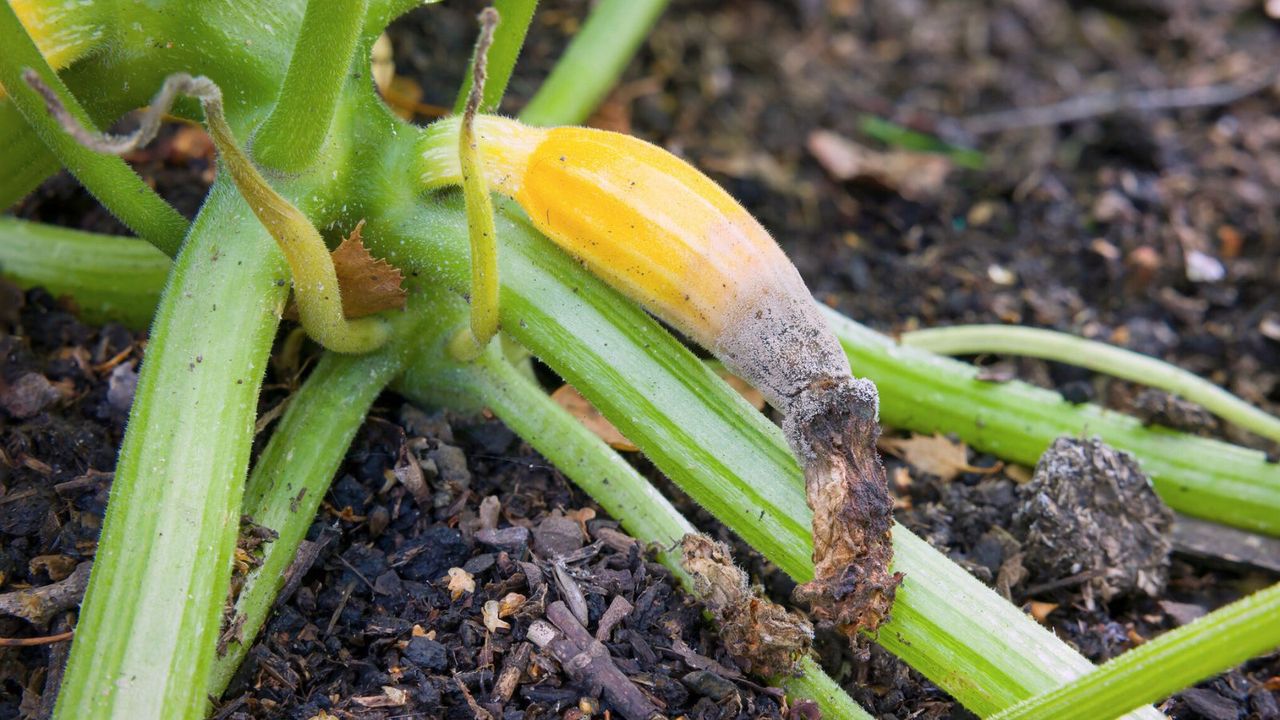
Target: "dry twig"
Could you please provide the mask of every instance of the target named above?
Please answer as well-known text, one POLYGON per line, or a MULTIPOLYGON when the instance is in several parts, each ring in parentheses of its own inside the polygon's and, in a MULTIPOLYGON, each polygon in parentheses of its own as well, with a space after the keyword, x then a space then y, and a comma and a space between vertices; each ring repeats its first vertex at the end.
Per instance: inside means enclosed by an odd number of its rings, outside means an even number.
POLYGON ((957 130, 966 137, 976 137, 1011 130, 1065 124, 1124 111, 1153 112, 1190 108, 1226 105, 1271 87, 1277 81, 1277 68, 1273 67, 1245 75, 1227 83, 1206 86, 1113 92, 1082 95, 1056 103, 1037 107, 1021 108, 974 115, 954 121, 957 130))

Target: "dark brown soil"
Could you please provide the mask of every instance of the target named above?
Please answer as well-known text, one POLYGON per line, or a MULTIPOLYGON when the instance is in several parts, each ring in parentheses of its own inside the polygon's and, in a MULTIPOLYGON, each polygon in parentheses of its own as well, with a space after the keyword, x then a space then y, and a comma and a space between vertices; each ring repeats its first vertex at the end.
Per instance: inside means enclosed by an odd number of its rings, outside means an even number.
MULTIPOLYGON (((1258 3, 1131 0, 1114 13, 1102 4, 1030 0, 1008 3, 876 0, 676 1, 618 89, 592 122, 655 140, 707 169, 775 232, 819 296, 855 318, 887 331, 970 322, 1013 322, 1067 330, 1160 356, 1212 379, 1273 413, 1280 409, 1280 121, 1280 96, 1272 89, 1220 104, 1162 112, 1126 111, 1040 127, 966 136, 966 118, 992 111, 1043 105, 1089 94, 1220 83, 1280 64, 1279 28, 1258 3), (863 113, 972 144, 984 153, 984 170, 952 166, 945 182, 916 187, 911 173, 838 181, 809 150, 812 133, 824 129, 878 151, 900 152, 864 132, 863 113)), ((283 603, 220 708, 223 717, 473 717, 462 687, 483 705, 541 609, 562 595, 538 538, 571 543, 573 580, 584 593, 592 628, 614 596, 636 606, 607 644, 616 663, 677 715, 694 718, 777 717, 783 710, 772 692, 697 669, 698 659, 673 651, 673 634, 700 655, 731 666, 719 642, 661 569, 609 534, 610 520, 575 515, 591 503, 496 421, 421 415, 386 395, 358 437, 310 535, 325 547, 297 591, 283 603), (469 490, 426 510, 382 487, 403 445, 417 437, 471 476, 469 490), (529 541, 502 548, 475 541, 471 520, 489 495, 500 498, 503 526, 531 528, 529 541), (513 591, 529 598, 504 629, 486 633, 479 609, 513 591), (452 599, 440 576, 456 565, 473 574, 477 592, 452 599), (406 706, 371 709, 385 685, 408 691, 406 706)), ((0 578, 0 593, 59 581, 92 555, 141 347, 134 335, 118 327, 88 328, 39 290, 19 297, 0 290, 0 578)), ((1027 524, 1014 521, 1023 497, 1018 469, 942 480, 889 457, 889 478, 901 478, 898 519, 1028 610, 1049 611, 1045 623, 1092 660, 1100 661, 1278 579, 1264 570, 1174 553, 1164 594, 1120 593, 1103 601, 1089 590, 1092 577, 1068 576, 1027 560, 1027 524)), ((475 6, 428 7, 393 29, 401 72, 421 84, 426 102, 449 106, 470 44, 475 6)), ((944 694, 881 650, 861 664, 834 638, 819 638, 825 667, 878 717, 969 717, 944 694)), ((1179 718, 1280 718, 1280 656, 1272 655, 1200 685, 1160 706, 1179 718)), ((0 719, 45 713, 67 643, 0 651, 0 719)), ((525 65, 512 83, 507 110, 517 110, 576 26, 582 3, 545 2, 532 31, 525 65)), ((501 717, 572 717, 583 694, 550 663, 534 659, 501 717)), ((1137 394, 1132 386, 1052 363, 1000 361, 1024 379, 1127 410, 1137 394)), ((22 215, 111 233, 119 228, 63 176, 49 182, 17 210, 22 215)), ((136 158, 165 194, 191 213, 206 185, 207 164, 175 169, 167 151, 136 158)), ((0 637, 48 636, 69 627, 74 614, 64 608, 40 625, 0 616, 0 637)), ((739 558, 777 599, 788 598, 791 583, 739 545, 739 558)), ((729 539, 704 513, 680 500, 690 518, 713 535, 729 539)), ((1205 430, 1253 446, 1265 445, 1230 428, 1205 430)), ((262 407, 273 407, 287 390, 266 391, 262 407)), ((991 467, 996 459, 970 453, 970 464, 991 467)))

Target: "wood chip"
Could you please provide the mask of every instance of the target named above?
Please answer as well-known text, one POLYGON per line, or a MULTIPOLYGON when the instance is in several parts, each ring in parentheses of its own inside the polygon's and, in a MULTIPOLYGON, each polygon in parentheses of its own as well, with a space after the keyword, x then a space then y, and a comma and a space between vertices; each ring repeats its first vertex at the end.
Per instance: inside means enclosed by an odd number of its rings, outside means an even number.
POLYGON ((1032 600, 1029 604, 1029 612, 1036 621, 1042 624, 1047 624, 1048 615, 1058 608, 1059 604, 1055 603, 1036 601, 1032 600))
POLYGON ((406 704, 408 700, 408 692, 392 686, 382 686, 383 694, 372 696, 356 697, 352 698, 353 702, 363 707, 368 708, 400 707, 406 704))

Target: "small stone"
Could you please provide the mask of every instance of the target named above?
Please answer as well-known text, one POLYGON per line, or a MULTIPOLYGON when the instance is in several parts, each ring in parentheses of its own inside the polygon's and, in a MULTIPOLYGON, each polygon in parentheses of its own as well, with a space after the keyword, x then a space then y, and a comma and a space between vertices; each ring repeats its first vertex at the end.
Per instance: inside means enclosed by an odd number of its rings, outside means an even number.
POLYGON ((402 654, 405 660, 422 669, 441 672, 448 668, 449 662, 447 649, 443 644, 424 637, 413 637, 408 642, 402 654))
POLYGON ((1208 283, 1222 281, 1225 277, 1226 271, 1221 261, 1199 250, 1192 250, 1185 255, 1186 277, 1191 281, 1208 283))
POLYGON ((1207 614, 1207 610, 1202 606, 1196 604, 1184 603, 1168 600, 1161 600, 1158 604, 1162 610, 1180 626, 1185 625, 1207 614))
POLYGON ((583 547, 583 539, 581 529, 577 523, 556 511, 544 518, 533 531, 534 550, 538 555, 548 558, 552 558, 567 555, 583 547))
POLYGON ((416 407, 406 404, 401 408, 400 421, 413 436, 434 438, 443 443, 452 443, 454 439, 452 429, 444 412, 439 412, 429 415, 416 407))
POLYGON ((390 596, 398 595, 401 591, 403 586, 399 577, 393 570, 389 570, 377 576, 374 582, 373 588, 376 593, 381 595, 390 596))
POLYGON ((517 551, 528 543, 530 536, 530 532, 527 528, 518 526, 499 529, 483 529, 475 533, 474 537, 476 541, 486 545, 511 552, 517 551))
POLYGON ((367 517, 368 529, 369 535, 374 538, 380 537, 390 523, 390 511, 385 505, 375 505, 370 511, 367 517))
POLYGON ((1086 403, 1092 400, 1094 395, 1092 386, 1087 381, 1081 380, 1071 380, 1059 387, 1059 391, 1067 402, 1074 404, 1081 404, 1086 403))
POLYGON ((1108 190, 1100 195, 1096 200, 1092 209, 1092 216, 1095 221, 1103 223, 1113 223, 1119 221, 1132 219, 1137 216, 1137 211, 1125 195, 1115 190, 1108 190))
POLYGON ((18 419, 24 419, 35 415, 60 398, 61 394, 56 386, 39 373, 27 372, 6 387, 0 379, 0 406, 11 416, 18 419))
POLYGON ((1202 717, 1208 720, 1236 720, 1240 714, 1240 708, 1236 702, 1212 690, 1201 688, 1193 688, 1180 693, 1177 697, 1185 703, 1198 717, 1202 717))
POLYGON ((682 681, 685 686, 698 695, 710 698, 718 703, 724 702, 737 694, 737 690, 733 683, 720 675, 706 670, 695 670, 682 677, 682 681))
POLYGON ((466 456, 460 448, 445 444, 441 445, 429 453, 429 458, 434 461, 438 469, 440 478, 446 483, 457 488, 469 487, 471 480, 471 475, 467 467, 466 456))
POLYGON ((464 570, 473 575, 477 575, 482 573, 493 567, 496 561, 493 553, 484 553, 471 558, 462 566, 464 570))

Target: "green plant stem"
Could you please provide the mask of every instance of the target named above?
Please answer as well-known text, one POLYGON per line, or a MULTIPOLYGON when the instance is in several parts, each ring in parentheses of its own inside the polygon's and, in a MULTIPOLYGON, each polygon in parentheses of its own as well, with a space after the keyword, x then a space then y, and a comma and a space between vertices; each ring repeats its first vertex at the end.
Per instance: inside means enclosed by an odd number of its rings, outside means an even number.
POLYGON ((415 300, 410 312, 398 314, 394 322, 391 342, 375 353, 359 356, 326 353, 291 400, 289 405, 257 461, 247 483, 241 513, 278 534, 277 539, 263 546, 262 563, 247 575, 234 607, 236 622, 241 622, 240 640, 230 642, 225 652, 216 658, 209 678, 209 692, 214 698, 221 695, 248 652, 272 609, 288 568, 308 530, 354 436, 379 393, 400 371, 423 337, 433 331, 438 336, 440 323, 431 311, 415 300))
POLYGON ((57 718, 201 718, 208 704, 206 686, 227 589, 259 387, 286 290, 278 281, 288 274, 265 232, 229 183, 217 183, 177 261, 160 304, 115 475, 109 507, 56 709, 57 718))
MULTIPOLYGON (((487 71, 488 75, 478 113, 494 113, 498 109, 520 53, 531 21, 537 6, 537 0, 495 0, 493 6, 498 12, 501 20, 496 30, 488 56, 487 71)), ((454 114, 462 114, 472 85, 475 60, 473 56, 454 104, 454 114)))
POLYGON ((902 344, 943 355, 1006 354, 1033 357, 1077 366, 1167 391, 1199 404, 1225 420, 1274 441, 1280 442, 1280 419, 1253 406, 1214 384, 1164 361, 1111 345, 1045 329, 1002 325, 968 325, 920 330, 902 334, 902 344))
MULTIPOLYGON (((269 116, 258 132, 254 145, 254 158, 264 166, 287 172, 298 172, 314 164, 332 124, 345 76, 351 67, 367 8, 367 0, 308 0, 302 24, 279 95, 269 116)), ((368 58, 361 58, 361 62, 368 63, 368 58)))
POLYGON ((83 318, 88 322, 121 321, 133 328, 142 329, 150 322, 171 264, 169 258, 144 241, 131 238, 114 238, 0 216, 0 276, 25 287, 42 286, 56 296, 66 294, 74 296, 83 318))
MULTIPOLYGON (((872 379, 880 388, 882 421, 890 426, 925 433, 952 433, 979 450, 1031 467, 1056 437, 1094 435, 1137 457, 1167 503, 1181 512, 1274 535, 1280 534, 1280 466, 1266 462, 1264 453, 1161 428, 1146 428, 1136 419, 1093 406, 1068 403, 1059 394, 1020 382, 994 383, 979 380, 977 367, 902 345, 831 310, 828 315, 857 373, 872 379)), ((76 251, 60 254, 59 245, 50 245, 50 257, 32 243, 0 243, 0 275, 21 263, 47 268, 46 276, 58 262, 63 269, 61 291, 74 295, 83 308, 94 310, 103 319, 129 320, 146 314, 133 293, 158 294, 161 286, 137 282, 116 292, 109 284, 82 286, 80 278, 94 277, 98 263, 134 263, 134 253, 119 245, 124 257, 117 256, 116 238, 85 234, 76 251), (123 316, 119 308, 133 307, 123 316)), ((25 287, 46 282, 38 276, 27 278, 17 272, 8 274, 25 287)), ((449 274, 461 269, 444 253, 438 259, 449 274)), ((425 272, 437 263, 415 262, 425 272)))
POLYGON ((470 240, 471 283, 469 296, 471 308, 469 323, 456 334, 450 344, 450 352, 454 357, 465 360, 475 359, 483 352, 499 329, 499 281, 497 255, 498 251, 492 202, 474 126, 477 109, 483 101, 486 82, 488 60, 496 29, 501 28, 496 12, 488 10, 481 13, 481 30, 472 62, 473 85, 465 103, 457 138, 457 152, 470 240))
POLYGON ((829 676, 813 657, 804 657, 799 662, 799 676, 774 679, 791 699, 809 699, 817 704, 823 718, 829 718, 833 720, 872 720, 872 716, 852 699, 845 690, 829 676))
MULTIPOLYGON (((87 128, 93 125, 83 109, 40 54, 11 7, 6 3, 0 6, 0 43, 5 49, 0 55, 0 83, 27 122, 58 160, 114 215, 138 235, 169 255, 174 255, 188 228, 188 222, 138 177, 120 158, 104 156, 83 147, 66 134, 46 109, 43 99, 21 79, 23 68, 31 68, 50 86, 73 115, 87 128)), ((27 176, 19 185, 31 181, 27 176)))
MULTIPOLYGON (((504 316, 507 326, 519 329, 531 319, 530 337, 543 337, 542 355, 561 354, 590 375, 598 363, 608 369, 604 377, 632 395, 620 405, 622 414, 635 407, 633 426, 649 422, 636 404, 655 394, 656 417, 676 413, 670 424, 689 428, 680 443, 706 443, 731 462, 742 444, 744 457, 727 470, 715 460, 707 467, 718 474, 733 473, 768 487, 798 471, 772 428, 756 428, 752 410, 743 410, 707 372, 681 361, 665 334, 639 311, 629 307, 544 242, 534 240, 527 226, 500 215, 500 232, 511 239, 510 252, 504 253, 504 316), (727 403, 724 418, 700 409, 708 403, 727 403), (641 366, 635 371, 615 356, 623 349, 641 366), (648 358, 650 342, 657 342, 656 355, 648 358), (674 376, 666 374, 661 365, 670 365, 674 376), (576 341, 575 331, 590 341, 576 341), (584 299, 582 289, 595 291, 584 299)), ((896 532, 898 566, 910 575, 894 613, 893 634, 882 633, 881 642, 901 644, 897 651, 969 706, 991 712, 1053 686, 1088 668, 1071 652, 1061 659, 1062 645, 955 566, 908 533, 896 532), (1015 630, 1007 648, 1002 638, 1015 630), (973 643, 976 653, 963 650, 973 643)), ((1017 383, 995 385, 975 380, 976 368, 909 348, 832 313, 832 320, 859 372, 871 375, 880 385, 885 418, 900 427, 918 427, 924 431, 954 425, 989 446, 1035 455, 1065 428, 1060 413, 1077 427, 1095 427, 1107 439, 1157 437, 1179 447, 1195 440, 1194 466, 1166 465, 1169 473, 1190 472, 1194 477, 1247 460, 1264 467, 1261 455, 1175 433, 1155 432, 1116 415, 1068 405, 1054 394, 1017 383), (1004 423, 993 428, 994 439, 980 433, 996 418, 1004 423)), ((367 236, 383 238, 383 252, 407 270, 444 278, 457 292, 467 287, 465 220, 456 202, 373 222, 367 236), (399 243, 403 238, 422 237, 435 244, 425 249, 399 243)), ((673 449, 663 464, 698 472, 702 456, 673 449)), ((780 534, 769 546, 795 541, 807 547, 807 532, 780 534)), ((797 486, 788 504, 804 503, 797 486)))
POLYGON ((1159 427, 1145 427, 1134 418, 1090 405, 1073 405, 1056 393, 1019 382, 995 383, 981 381, 974 366, 901 345, 828 309, 826 314, 850 358, 854 372, 875 380, 881 396, 881 419, 885 424, 924 433, 952 433, 977 449, 1031 467, 1055 439, 1062 436, 1098 436, 1114 447, 1132 453, 1152 480, 1156 490, 1170 507, 1186 514, 1273 535, 1280 535, 1280 465, 1267 462, 1264 453, 1159 427))
MULTIPOLYGON (((289 265, 293 280, 294 297, 303 326, 316 341, 327 349, 338 352, 363 353, 378 349, 386 340, 390 332, 385 321, 378 317, 346 319, 341 298, 341 291, 332 257, 321 235, 306 215, 270 185, 239 146, 224 116, 220 91, 205 78, 189 78, 193 86, 204 86, 195 92, 200 98, 206 114, 206 125, 225 167, 254 214, 275 240, 289 265)), ((181 77, 173 76, 166 81, 166 86, 181 77)))
POLYGON ((520 114, 520 119, 527 124, 543 126, 577 124, 583 122, 612 89, 666 6, 668 0, 602 0, 595 8, 547 79, 520 114))
POLYGON ((12 101, 5 98, 0 100, 0 211, 9 208, 34 189, 46 178, 59 169, 58 162, 31 129, 12 101))
MULTIPOLYGON (((527 340, 541 338, 539 352, 545 357, 557 355, 566 359, 559 368, 579 367, 578 374, 590 376, 602 365, 601 382, 593 385, 597 394, 621 394, 611 413, 617 419, 634 412, 627 434, 638 440, 645 425, 654 429, 643 434, 651 448, 654 436, 671 441, 661 464, 668 473, 684 475, 706 472, 727 479, 730 487, 754 483, 768 491, 783 479, 786 501, 765 507, 770 527, 792 527, 792 531, 765 538, 761 550, 776 560, 793 556, 779 546, 798 545, 802 558, 808 551, 807 512, 799 485, 799 473, 776 430, 741 401, 645 315, 608 290, 545 242, 536 239, 527 225, 504 218, 499 231, 511 239, 511 251, 504 254, 504 310, 507 326, 522 330, 527 322, 527 340), (708 464, 701 443, 718 450, 708 464), (790 511, 799 515, 784 522, 772 516, 790 511)), ((881 635, 882 642, 897 642, 896 651, 971 708, 987 713, 1054 686, 1088 669, 1088 664, 1034 623, 914 536, 900 529, 896 533, 897 567, 910 575, 895 608, 893 623, 881 635)), ((456 289, 466 288, 465 223, 456 202, 453 207, 425 208, 394 223, 380 222, 369 228, 368 237, 382 237, 384 250, 399 248, 395 262, 411 271, 444 273, 443 278, 456 289), (398 243, 405 236, 419 236, 444 246, 424 249, 398 243)), ((724 501, 750 507, 736 526, 757 522, 756 497, 730 491, 724 501)), ((903 351, 888 339, 862 329, 882 341, 884 351, 903 351)), ((923 373, 931 374, 932 363, 924 363, 923 373)), ((805 580, 804 566, 794 574, 805 580)))
MULTIPOLYGON (((624 459, 557 404, 540 387, 504 360, 495 347, 473 363, 463 364, 448 360, 441 349, 427 349, 419 354, 396 388, 416 402, 457 407, 461 395, 464 405, 479 401, 592 497, 635 538, 658 548, 658 558, 690 592, 696 594, 676 549, 682 536, 696 530, 667 500, 624 459)), ((810 657, 802 661, 803 677, 777 679, 790 696, 817 701, 824 718, 871 718, 810 657)), ((456 300, 454 314, 461 318, 456 300)))
MULTIPOLYGON (((552 400, 542 389, 504 360, 496 346, 472 362, 461 363, 448 359, 442 348, 428 347, 422 351, 403 377, 396 382, 396 389, 416 402, 453 407, 472 405, 488 408, 534 448, 596 500, 612 517, 617 518, 632 537, 659 545, 659 559, 679 577, 688 580, 679 560, 679 552, 671 550, 685 534, 696 530, 634 468, 552 400)), ((464 320, 455 307, 440 309, 464 320)))
POLYGON ((1228 605, 1179 628, 1170 631, 1116 657, 1087 674, 1053 690, 1020 703, 992 716, 991 720, 1063 720, 1112 717, 1143 704, 1154 702, 1202 680, 1232 668, 1248 659, 1280 648, 1280 584, 1276 584, 1228 605))
MULTIPOLYGON (((585 395, 665 473, 718 518, 800 583, 812 577, 810 522, 801 473, 780 432, 650 318, 545 241, 508 205, 498 217, 498 233, 504 238, 502 310, 503 326, 585 395)), ((1093 666, 1034 621, 901 526, 894 529, 895 568, 908 573, 889 624, 882 629, 879 640, 975 712, 990 713, 1089 671, 1093 666)), ((410 212, 389 210, 370 226, 370 237, 380 237, 379 250, 411 274, 417 271, 461 293, 467 285, 465 254, 466 230, 455 200, 410 212)))

